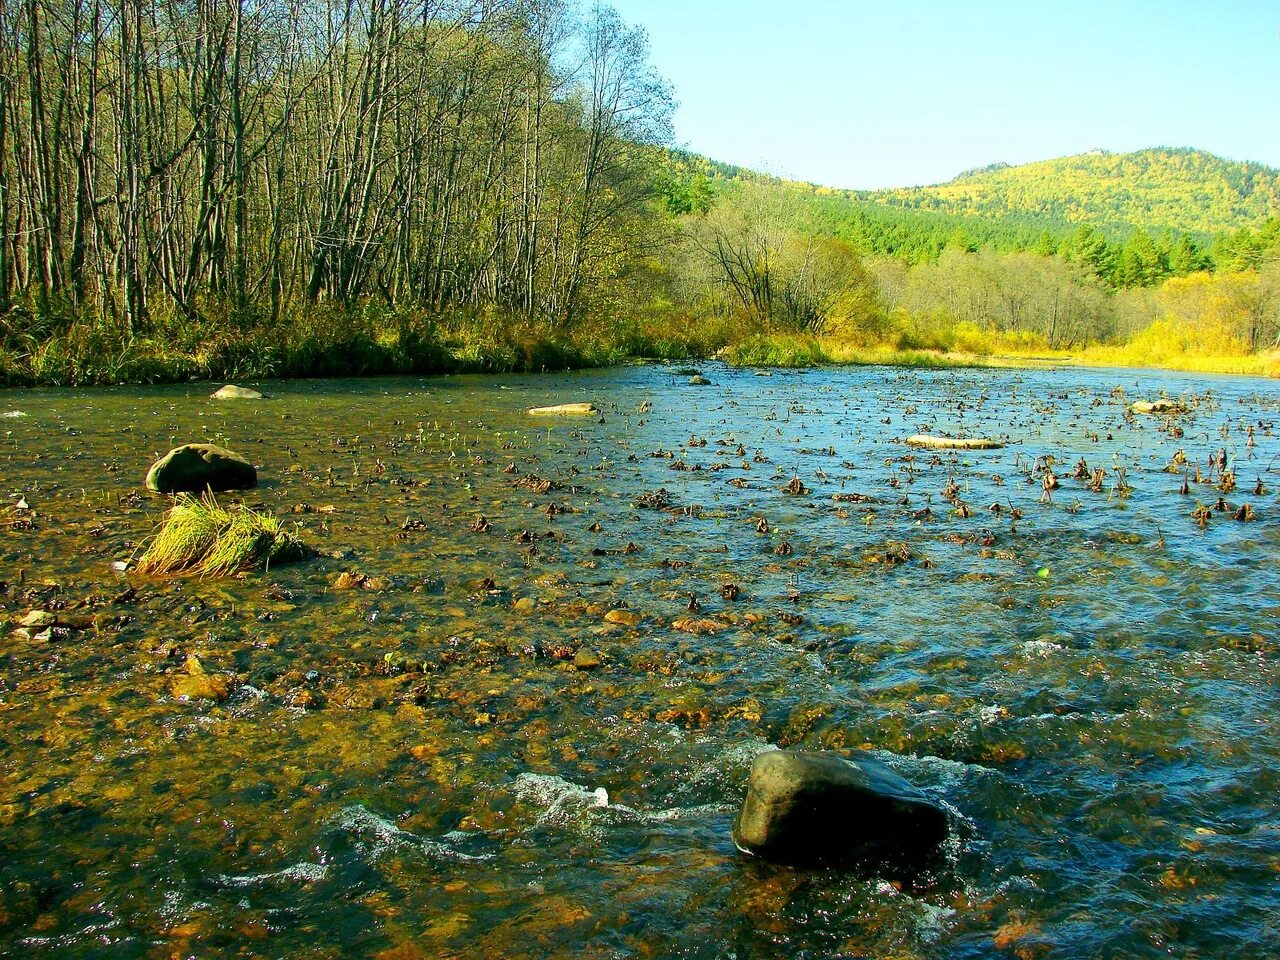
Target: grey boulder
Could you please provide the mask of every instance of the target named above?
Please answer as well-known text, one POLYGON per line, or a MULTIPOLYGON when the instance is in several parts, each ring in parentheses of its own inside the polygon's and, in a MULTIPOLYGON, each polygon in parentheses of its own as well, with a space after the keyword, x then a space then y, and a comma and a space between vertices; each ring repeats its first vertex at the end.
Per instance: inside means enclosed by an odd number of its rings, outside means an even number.
POLYGON ((247 459, 232 451, 216 445, 197 443, 176 447, 152 465, 146 477, 146 485, 150 490, 161 493, 201 493, 206 490, 219 491, 251 488, 257 485, 257 471, 247 459))
POLYGON ((836 754, 780 750, 760 754, 752 765, 747 795, 732 831, 739 850, 770 861, 797 866, 887 865, 906 868, 927 865, 949 833, 946 811, 889 768, 868 756, 850 760, 836 754))

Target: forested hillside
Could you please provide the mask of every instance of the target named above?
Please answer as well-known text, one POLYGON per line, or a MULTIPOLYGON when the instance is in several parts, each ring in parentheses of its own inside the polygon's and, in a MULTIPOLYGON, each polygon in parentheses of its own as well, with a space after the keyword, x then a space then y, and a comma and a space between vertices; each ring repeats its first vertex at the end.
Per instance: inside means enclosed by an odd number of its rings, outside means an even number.
POLYGON ((674 303, 710 328, 712 318, 738 318, 738 329, 760 334, 731 347, 735 354, 753 362, 806 362, 866 351, 922 350, 976 354, 1087 350, 1106 344, 1122 362, 1185 364, 1219 358, 1219 365, 1241 370, 1245 365, 1220 358, 1258 356, 1280 345, 1280 217, 1216 235, 1079 223, 1033 217, 986 217, 895 207, 815 185, 783 181, 678 153, 668 158, 666 190, 686 242, 672 270, 674 303))
POLYGON ((1114 154, 1102 151, 1014 166, 1001 164, 965 173, 945 184, 859 193, 860 199, 898 207, 1003 220, 1032 220, 1091 225, 1103 229, 1137 227, 1152 230, 1215 233, 1240 229, 1280 215, 1280 171, 1255 163, 1231 161, 1194 149, 1154 148, 1131 153, 1114 154))
MULTIPOLYGON (((862 256, 892 258, 911 265, 936 261, 944 251, 1054 254, 1078 264, 1112 288, 1150 286, 1170 276, 1183 276, 1203 269, 1256 270, 1280 243, 1280 218, 1238 218, 1238 227, 1217 233, 1122 223, 1120 207, 1108 208, 1097 219, 1074 223, 1061 217, 1024 212, 985 216, 887 203, 880 194, 866 194, 776 178, 681 151, 668 152, 660 181, 673 213, 706 212, 719 201, 731 201, 746 188, 757 189, 775 196, 803 232, 846 241, 862 256)), ((977 177, 1019 169, 997 165, 963 176, 977 177)))

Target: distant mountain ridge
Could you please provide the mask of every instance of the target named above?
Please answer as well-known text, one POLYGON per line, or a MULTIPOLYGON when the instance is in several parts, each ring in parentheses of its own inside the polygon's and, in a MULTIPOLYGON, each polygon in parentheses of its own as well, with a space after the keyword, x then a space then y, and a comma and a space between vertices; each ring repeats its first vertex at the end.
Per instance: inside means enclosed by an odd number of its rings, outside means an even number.
POLYGON ((866 201, 904 209, 1001 220, 1088 223, 1105 228, 1167 229, 1206 234, 1259 226, 1269 218, 1280 217, 1280 170, 1258 163, 1233 161, 1196 149, 1159 147, 1128 153, 1111 153, 1099 150, 1072 156, 1017 165, 998 163, 964 172, 949 182, 932 186, 851 192, 846 195, 866 201))

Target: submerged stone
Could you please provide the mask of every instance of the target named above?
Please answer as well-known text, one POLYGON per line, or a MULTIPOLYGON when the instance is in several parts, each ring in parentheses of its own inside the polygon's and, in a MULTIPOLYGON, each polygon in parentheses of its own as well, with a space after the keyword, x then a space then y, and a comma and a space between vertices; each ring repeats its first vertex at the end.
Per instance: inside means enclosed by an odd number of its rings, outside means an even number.
POLYGON ((948 821, 943 809, 883 764, 868 757, 848 759, 836 754, 780 750, 763 753, 753 763, 746 797, 732 831, 739 850, 779 863, 801 866, 888 864, 899 866, 919 865, 928 861, 948 835, 948 821))
POLYGON ((176 447, 152 465, 146 477, 146 485, 150 490, 161 493, 201 493, 207 490, 219 491, 251 488, 257 485, 257 471, 249 461, 233 451, 213 444, 196 443, 176 447))
POLYGON ((263 399, 265 395, 255 390, 234 385, 229 384, 222 387, 211 395, 211 399, 245 399, 250 400, 263 399))
POLYGON ((55 615, 46 611, 40 610, 31 610, 20 622, 20 626, 26 628, 31 628, 40 629, 53 626, 58 621, 55 615))
POLYGON ((226 700, 231 693, 231 682, 226 676, 187 672, 173 677, 170 682, 170 691, 174 698, 181 700, 212 700, 218 702, 226 700))
POLYGON ((634 611, 622 609, 613 609, 604 614, 604 620, 608 623, 628 627, 633 627, 639 624, 642 619, 642 615, 634 611))

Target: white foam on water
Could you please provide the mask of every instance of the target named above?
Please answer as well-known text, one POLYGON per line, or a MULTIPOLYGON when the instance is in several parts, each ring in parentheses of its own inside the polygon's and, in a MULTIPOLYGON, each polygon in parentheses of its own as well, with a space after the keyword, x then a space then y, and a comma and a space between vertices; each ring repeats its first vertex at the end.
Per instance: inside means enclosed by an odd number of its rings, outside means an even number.
MULTIPOLYGON (((330 825, 367 842, 370 847, 370 856, 375 860, 391 850, 408 848, 414 849, 430 858, 464 862, 476 862, 491 859, 491 854, 467 854, 455 849, 445 842, 419 836, 396 826, 393 822, 370 811, 361 804, 354 804, 339 811, 330 821, 330 825)), ((456 831, 447 836, 446 840, 452 840, 459 835, 456 831)))
POLYGON ((313 883, 325 879, 328 874, 328 866, 307 862, 301 862, 277 871, 264 873, 235 876, 231 875, 221 875, 218 879, 220 883, 233 887, 249 887, 274 883, 313 883))
POLYGON ((11 419, 24 418, 28 416, 24 411, 14 410, 0 414, 0 418, 11 419))
POLYGON ((720 753, 711 760, 690 769, 681 782, 673 789, 673 794, 678 797, 696 792, 718 794, 723 794, 730 798, 715 804, 707 804, 706 809, 721 810, 736 808, 740 786, 745 783, 745 775, 758 755, 779 749, 776 745, 762 740, 745 740, 723 748, 720 753))
POLYGON ((1006 710, 999 705, 995 704, 981 705, 977 711, 979 721, 984 725, 990 725, 1008 716, 1006 710))
POLYGON ((718 763, 723 766, 749 765, 761 754, 780 749, 776 745, 762 740, 747 740, 726 748, 719 758, 718 763))
POLYGON ((566 826, 578 825, 590 809, 609 807, 608 792, 603 788, 591 789, 554 775, 523 773, 516 777, 513 788, 519 801, 544 808, 538 819, 539 823, 566 826))
POLYGON ((649 811, 643 811, 623 805, 614 805, 610 809, 636 821, 650 823, 660 823, 673 821, 688 817, 703 817, 720 814, 736 809, 736 805, 725 803, 711 803, 707 804, 684 807, 679 806, 649 811))
POLYGON ((605 788, 592 789, 557 776, 523 773, 516 777, 513 787, 519 801, 544 808, 537 820, 538 824, 570 829, 597 840, 604 839, 604 826, 624 824, 664 823, 687 817, 702 817, 723 812, 729 805, 709 804, 690 806, 677 806, 654 810, 642 810, 623 804, 611 803, 605 788))
POLYGON ((1064 646, 1045 639, 1038 639, 1024 642, 1020 647, 1021 652, 1028 657, 1048 658, 1063 650, 1064 646))
POLYGON ((976 777, 1001 776, 999 771, 979 764, 967 763, 929 755, 917 757, 900 755, 885 751, 874 750, 869 753, 876 759, 918 785, 919 777, 912 777, 913 773, 923 773, 942 790, 948 790, 970 781, 976 777))
POLYGON ((916 911, 913 922, 917 936, 926 944, 936 943, 948 930, 951 922, 958 915, 955 909, 928 902, 920 899, 916 904, 916 911))

